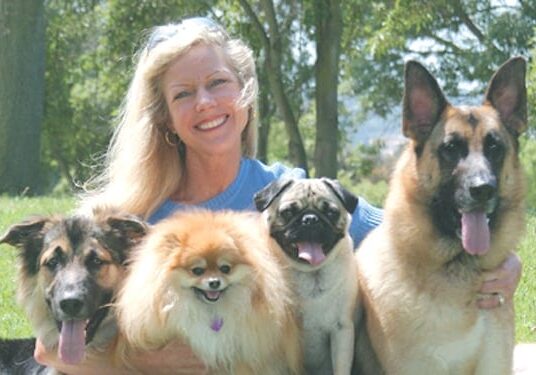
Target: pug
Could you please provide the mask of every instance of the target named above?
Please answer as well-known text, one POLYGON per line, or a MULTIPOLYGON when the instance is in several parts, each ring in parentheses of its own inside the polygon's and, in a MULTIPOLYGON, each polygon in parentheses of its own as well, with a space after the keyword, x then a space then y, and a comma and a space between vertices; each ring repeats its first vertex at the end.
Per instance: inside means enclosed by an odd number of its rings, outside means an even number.
POLYGON ((351 372, 354 344, 354 323, 358 292, 356 263, 353 254, 353 242, 349 234, 351 216, 358 203, 358 198, 342 187, 337 181, 325 178, 317 179, 280 179, 273 182, 257 193, 254 198, 256 209, 262 213, 270 233, 270 245, 288 261, 292 285, 299 300, 298 304, 302 319, 305 374, 328 374, 345 375, 351 372))

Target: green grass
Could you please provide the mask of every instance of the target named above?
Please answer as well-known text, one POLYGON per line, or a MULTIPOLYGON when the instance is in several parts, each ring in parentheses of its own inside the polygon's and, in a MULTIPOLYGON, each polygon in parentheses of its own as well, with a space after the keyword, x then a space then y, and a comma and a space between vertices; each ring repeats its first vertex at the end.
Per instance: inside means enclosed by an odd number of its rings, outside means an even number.
MULTIPOLYGON (((528 217, 527 231, 518 252, 523 261, 523 275, 515 297, 516 315, 516 338, 518 342, 536 342, 536 257, 532 256, 532 250, 536 241, 536 213, 532 212, 528 217)), ((16 282, 16 269, 15 265, 16 255, 16 250, 6 245, 0 245, 0 337, 22 337, 31 335, 31 329, 21 310, 16 306, 14 294, 16 282)), ((43 215, 70 212, 74 205, 74 198, 9 198, 0 196, 0 233, 4 233, 9 226, 20 221, 29 216, 37 214, 43 215)))
MULTIPOLYGON (((31 335, 31 329, 25 316, 20 308, 16 305, 15 298, 16 274, 16 261, 17 253, 16 249, 6 245, 0 245, 0 337, 23 337, 31 335)), ((46 197, 36 198, 30 198, 26 197, 18 198, 0 196, 0 234, 3 235, 9 226, 19 222, 30 216, 37 215, 46 215, 69 212, 74 205, 74 198, 50 198, 46 197)))

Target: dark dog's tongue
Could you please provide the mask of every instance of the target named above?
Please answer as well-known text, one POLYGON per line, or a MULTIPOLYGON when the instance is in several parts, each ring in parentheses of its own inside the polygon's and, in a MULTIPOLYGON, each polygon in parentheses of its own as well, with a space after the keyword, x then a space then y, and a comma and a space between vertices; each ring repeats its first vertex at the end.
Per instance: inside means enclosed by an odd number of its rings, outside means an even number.
POLYGON ((314 266, 318 265, 324 261, 325 255, 319 243, 304 242, 296 243, 298 250, 298 258, 303 260, 309 263, 314 266))
POLYGON ((462 243, 465 251, 472 255, 483 255, 489 250, 490 244, 490 233, 485 212, 477 211, 472 211, 474 212, 463 213, 461 221, 462 231, 462 243))
POLYGON ((85 346, 85 330, 86 322, 83 320, 72 320, 70 321, 63 321, 62 324, 59 341, 58 355, 63 362, 70 364, 77 364, 83 359, 85 346))

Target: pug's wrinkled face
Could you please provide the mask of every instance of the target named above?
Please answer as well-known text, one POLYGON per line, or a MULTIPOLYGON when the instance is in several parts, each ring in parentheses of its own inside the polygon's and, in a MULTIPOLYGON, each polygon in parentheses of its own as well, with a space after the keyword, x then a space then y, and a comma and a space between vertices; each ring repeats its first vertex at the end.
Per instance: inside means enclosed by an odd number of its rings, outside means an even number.
POLYGON ((270 228, 270 234, 289 258, 294 262, 312 268, 321 267, 341 239, 347 234, 351 218, 349 213, 353 212, 357 204, 357 198, 343 188, 335 181, 324 178, 320 179, 277 180, 255 195, 255 202, 258 210, 263 211, 270 228))

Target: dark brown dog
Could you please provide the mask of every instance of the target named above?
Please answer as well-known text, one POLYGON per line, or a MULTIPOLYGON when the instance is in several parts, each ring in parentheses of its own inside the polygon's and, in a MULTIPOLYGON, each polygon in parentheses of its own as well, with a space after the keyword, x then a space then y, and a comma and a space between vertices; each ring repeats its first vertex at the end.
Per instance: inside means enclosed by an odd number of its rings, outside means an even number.
POLYGON ((509 305, 486 311, 475 307, 483 271, 497 268, 516 246, 524 230, 524 178, 518 156, 518 137, 527 127, 527 117, 525 78, 526 62, 521 58, 513 58, 504 64, 491 79, 482 106, 453 106, 445 98, 436 81, 422 65, 411 61, 406 64, 403 118, 403 134, 411 139, 395 170, 386 203, 384 221, 363 243, 357 252, 360 288, 364 306, 366 330, 358 330, 357 334, 369 331, 358 339, 356 373, 377 373, 381 371, 367 366, 375 351, 382 369, 389 374, 507 374, 511 372, 514 340, 514 315, 509 305), (366 352, 368 338, 374 351, 366 352))
MULTIPOLYGON (((146 231, 145 223, 130 215, 120 215, 104 210, 96 210, 91 216, 49 217, 36 217, 11 226, 0 241, 19 248, 18 301, 25 311, 37 336, 48 349, 58 347, 59 357, 67 363, 77 363, 83 358, 86 348, 103 348, 116 333, 115 320, 112 313, 108 313, 110 303, 124 275, 128 252, 142 237, 146 231)), ((3 341, 4 354, 12 346, 24 346, 31 362, 33 343, 29 341, 3 341)), ((5 360, 2 369, 10 373, 17 371, 15 362, 10 364, 5 360)), ((24 370, 37 372, 37 368, 24 370)))

